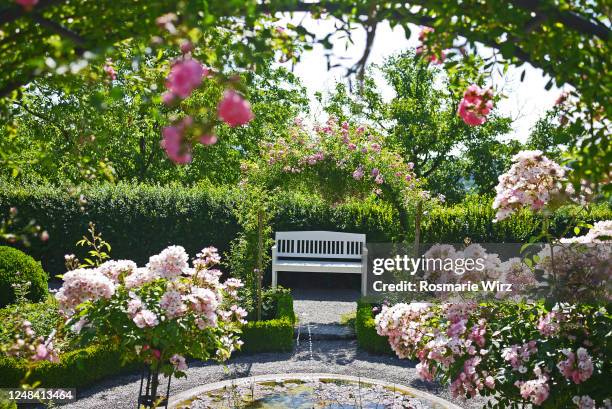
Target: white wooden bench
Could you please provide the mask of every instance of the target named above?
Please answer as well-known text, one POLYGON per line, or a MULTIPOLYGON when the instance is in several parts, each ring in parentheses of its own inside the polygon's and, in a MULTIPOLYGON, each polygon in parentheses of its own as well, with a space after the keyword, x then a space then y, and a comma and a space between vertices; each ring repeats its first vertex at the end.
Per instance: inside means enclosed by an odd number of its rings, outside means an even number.
POLYGON ((367 258, 366 235, 362 234, 324 231, 293 231, 291 232, 276 232, 275 244, 272 248, 272 286, 276 288, 279 271, 288 272, 315 272, 361 274, 361 293, 365 296, 367 281, 367 258))

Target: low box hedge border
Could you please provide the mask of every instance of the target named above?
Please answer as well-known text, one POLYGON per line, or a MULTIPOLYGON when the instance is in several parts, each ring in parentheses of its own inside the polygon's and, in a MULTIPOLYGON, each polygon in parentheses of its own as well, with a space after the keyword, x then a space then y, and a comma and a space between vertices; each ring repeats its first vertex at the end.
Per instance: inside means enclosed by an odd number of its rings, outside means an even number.
MULTIPOLYGON (((70 387, 79 389, 87 387, 104 378, 137 369, 140 364, 133 362, 122 366, 119 352, 108 347, 97 345, 93 345, 88 347, 68 352, 61 355, 59 364, 43 361, 36 364, 29 377, 28 382, 41 381, 41 387, 70 387)), ((293 348, 294 342, 293 338, 295 318, 293 307, 293 298, 288 293, 278 298, 276 318, 272 320, 253 322, 248 322, 243 328, 243 333, 241 337, 244 343, 242 349, 243 353, 268 352, 290 352, 293 348)), ((25 361, 0 355, 0 387, 18 387, 21 380, 25 377, 27 370, 25 361)))
MULTIPOLYGON (((136 369, 138 367, 137 363, 131 363, 121 366, 119 352, 108 347, 97 345, 93 345, 88 347, 71 351, 61 355, 59 364, 46 361, 38 362, 33 369, 28 379, 28 384, 40 380, 42 387, 68 387, 81 388, 86 387, 105 377, 136 369)), ((27 370, 25 361, 4 356, 0 358, 0 386, 5 387, 18 387, 21 380, 25 377, 27 370)))
POLYGON ((357 308, 355 324, 355 329, 357 337, 358 346, 362 349, 370 353, 376 354, 395 355, 389 344, 388 338, 378 335, 376 330, 374 318, 372 312, 373 305, 365 300, 359 300, 357 308))
POLYGON ((295 316, 293 306, 293 297, 288 294, 284 294, 278 298, 276 315, 275 319, 262 321, 252 321, 247 323, 243 328, 243 333, 241 338, 244 343, 240 352, 247 353, 270 352, 288 352, 293 350, 294 344, 294 332, 295 316))

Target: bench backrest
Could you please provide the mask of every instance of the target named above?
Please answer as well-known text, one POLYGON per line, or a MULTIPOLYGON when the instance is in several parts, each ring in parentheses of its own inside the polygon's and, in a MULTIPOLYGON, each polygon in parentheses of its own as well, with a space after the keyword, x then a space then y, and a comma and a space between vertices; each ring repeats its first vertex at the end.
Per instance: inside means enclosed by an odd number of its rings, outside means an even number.
POLYGON ((277 257, 284 257, 325 258, 356 259, 361 259, 362 255, 362 248, 366 242, 366 235, 364 234, 322 231, 293 231, 289 232, 276 232, 277 257))

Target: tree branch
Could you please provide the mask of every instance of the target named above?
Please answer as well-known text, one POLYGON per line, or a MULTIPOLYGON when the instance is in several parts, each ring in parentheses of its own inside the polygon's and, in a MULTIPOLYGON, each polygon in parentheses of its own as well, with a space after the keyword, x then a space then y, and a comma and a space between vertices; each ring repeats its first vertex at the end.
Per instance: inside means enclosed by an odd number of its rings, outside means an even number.
POLYGON ((610 29, 602 24, 600 23, 593 23, 586 18, 572 11, 563 11, 543 5, 541 1, 537 0, 513 0, 512 3, 518 7, 541 15, 547 16, 560 22, 572 29, 587 35, 596 36, 607 42, 610 37, 610 29))
POLYGON ((86 47, 86 40, 75 32, 66 28, 60 24, 54 21, 45 18, 38 13, 32 13, 32 19, 36 22, 54 32, 73 41, 77 45, 81 47, 86 47))
MULTIPOLYGON (((513 4, 521 8, 539 13, 548 13, 553 18, 582 34, 595 35, 606 40, 610 37, 610 29, 601 24, 596 24, 575 13, 553 9, 546 9, 539 0, 513 0, 513 4)), ((268 4, 260 4, 257 10, 261 12, 327 12, 332 14, 355 14, 368 17, 370 10, 364 7, 358 8, 357 12, 354 11, 354 4, 342 3, 333 3, 326 1, 315 3, 309 3, 298 1, 293 3, 286 2, 274 9, 268 4)), ((422 25, 432 25, 433 19, 429 17, 413 13, 405 8, 378 9, 377 18, 381 20, 389 17, 401 22, 422 25)), ((534 60, 531 55, 512 42, 511 54, 519 61, 526 62, 551 74, 550 68, 534 60)), ((499 49, 503 43, 499 43, 490 37, 462 30, 453 34, 465 37, 489 47, 499 49)), ((18 6, 11 6, 0 12, 0 25, 31 14, 18 6)), ((23 74, 23 78, 17 79, 0 88, 0 98, 6 95, 35 78, 35 72, 31 71, 23 74)), ((56 31, 61 29, 61 34, 71 39, 78 45, 83 47, 84 41, 81 37, 58 24, 46 19, 47 27, 56 31)), ((40 0, 35 9, 39 11, 47 7, 65 2, 67 0, 40 0)), ((77 55, 82 55, 85 50, 77 50, 77 55)), ((91 46, 100 46, 100 44, 91 44, 91 46)), ((37 22, 42 25, 42 21, 37 22)))
POLYGON ((25 111, 34 116, 48 123, 54 127, 63 135, 67 142, 70 142, 70 136, 63 127, 57 124, 54 120, 47 116, 43 114, 36 112, 26 105, 20 102, 14 101, 13 103, 21 108, 25 111))

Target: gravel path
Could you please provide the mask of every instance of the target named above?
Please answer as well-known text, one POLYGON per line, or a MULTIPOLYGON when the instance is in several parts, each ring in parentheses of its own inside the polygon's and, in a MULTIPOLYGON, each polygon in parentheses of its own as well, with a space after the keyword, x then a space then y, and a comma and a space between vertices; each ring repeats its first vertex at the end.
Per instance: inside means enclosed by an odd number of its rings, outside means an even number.
MULTIPOLYGON (((300 341, 293 353, 269 353, 250 355, 240 355, 227 362, 225 367, 214 363, 190 362, 187 379, 172 379, 171 394, 175 394, 203 384, 233 378, 264 374, 301 372, 306 373, 326 372, 380 379, 424 390, 450 400, 447 388, 441 388, 433 384, 419 380, 412 361, 400 360, 394 357, 373 355, 357 349, 356 341, 313 341, 312 345, 307 341, 300 341)), ((77 391, 80 398, 77 402, 61 407, 70 408, 104 409, 111 408, 118 409, 135 407, 135 401, 139 386, 139 374, 128 374, 101 382, 89 389, 77 391)), ((456 403, 470 409, 482 406, 482 402, 456 403)))
POLYGON ((347 290, 299 289, 292 289, 292 293, 294 298, 294 309, 298 317, 301 324, 311 323, 326 324, 339 323, 341 316, 356 311, 357 304, 360 294, 358 291, 347 290))

